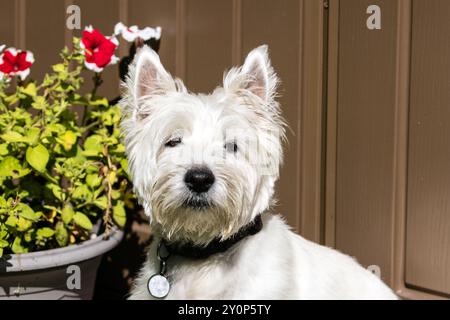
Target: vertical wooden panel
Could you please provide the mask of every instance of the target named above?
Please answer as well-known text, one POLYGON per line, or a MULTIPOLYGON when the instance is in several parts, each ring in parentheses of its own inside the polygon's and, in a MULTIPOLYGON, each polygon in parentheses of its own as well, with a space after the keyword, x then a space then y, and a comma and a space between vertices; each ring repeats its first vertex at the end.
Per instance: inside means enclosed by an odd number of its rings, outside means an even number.
POLYGON ((337 122, 338 72, 339 32, 339 6, 340 0, 329 0, 327 48, 328 46, 327 68, 327 80, 326 97, 327 101, 326 110, 326 154, 325 159, 326 163, 325 182, 324 223, 324 244, 330 247, 335 247, 336 207, 336 164, 337 122))
POLYGON ((406 280, 408 284, 443 293, 450 294, 450 151, 450 43, 449 39, 450 29, 450 2, 445 0, 414 0, 413 5, 412 55, 409 142, 409 151, 407 220, 406 280))
POLYGON ((209 92, 222 83, 223 75, 224 70, 230 68, 232 60, 232 1, 188 0, 186 6, 186 46, 186 83, 189 88, 196 92, 209 92))
POLYGON ((297 125, 297 145, 298 149, 296 155, 298 166, 298 189, 296 197, 300 218, 300 228, 302 235, 313 241, 322 242, 322 233, 323 187, 323 140, 324 136, 323 129, 323 108, 324 62, 324 56, 325 52, 324 43, 326 36, 325 28, 326 22, 323 1, 304 0, 300 19, 302 26, 301 32, 302 46, 299 52, 301 63, 299 75, 300 84, 298 89, 299 115, 297 125))
POLYGON ((392 204, 393 192, 393 136, 395 109, 396 32, 397 2, 389 0, 379 1, 355 0, 340 1, 339 24, 339 79, 337 120, 336 217, 336 247, 358 258, 360 262, 366 265, 378 265, 381 269, 382 277, 387 283, 391 281, 392 204), (379 5, 382 11, 382 30, 372 30, 366 28, 367 7, 374 4, 379 5))
POLYGON ((167 70, 172 74, 176 74, 175 69, 176 43, 176 0, 129 0, 129 5, 128 9, 129 13, 129 25, 133 25, 135 24, 142 28, 146 26, 152 26, 150 27, 161 26, 162 28, 162 35, 159 53, 162 62, 167 70))
POLYGON ((4 44, 8 47, 12 47, 15 46, 14 39, 15 41, 15 2, 10 0, 0 0, 0 45, 4 44))
MULTIPOLYGON (((81 12, 82 30, 75 30, 74 34, 79 37, 86 26, 91 25, 97 29, 105 35, 112 35, 114 31, 114 26, 119 20, 119 0, 98 0, 94 1, 88 0, 74 0, 73 4, 80 6, 81 12)), ((115 98, 119 93, 119 79, 118 64, 104 68, 103 75, 104 82, 103 84, 98 92, 99 95, 103 95, 111 99, 115 98)), ((91 79, 94 72, 84 72, 85 82, 84 89, 90 91, 92 87, 92 83, 91 79)), ((115 53, 118 55, 119 51, 115 53)))
POLYGON ((40 1, 26 0, 26 49, 31 50, 34 54, 36 61, 31 70, 31 77, 39 81, 42 80, 44 75, 52 70, 50 66, 60 62, 59 52, 64 48, 65 42, 65 10, 64 1, 56 0, 46 0, 40 1), (35 14, 38 12, 45 12, 45 18, 40 14, 35 14))
POLYGON ((299 28, 300 1, 294 0, 272 1, 268 0, 244 0, 242 4, 242 34, 243 58, 253 48, 265 43, 269 45, 270 55, 274 67, 282 82, 279 92, 281 96, 279 100, 283 110, 283 114, 288 121, 293 132, 288 132, 289 143, 285 149, 285 159, 281 174, 280 181, 277 185, 277 195, 280 204, 275 210, 286 216, 292 226, 298 229, 298 210, 297 203, 299 195, 299 186, 298 153, 298 141, 300 133, 298 126, 300 103, 298 99, 299 82, 298 73, 300 60, 299 55, 299 43, 300 39, 299 28))

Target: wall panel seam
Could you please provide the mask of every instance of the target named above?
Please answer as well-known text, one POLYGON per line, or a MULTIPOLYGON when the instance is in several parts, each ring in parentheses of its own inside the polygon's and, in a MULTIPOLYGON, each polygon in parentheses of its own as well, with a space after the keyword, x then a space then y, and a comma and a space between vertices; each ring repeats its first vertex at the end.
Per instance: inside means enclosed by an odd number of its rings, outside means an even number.
POLYGON ((324 244, 331 247, 335 247, 336 223, 336 214, 337 188, 336 184, 337 160, 337 143, 338 139, 337 120, 338 97, 339 89, 338 81, 339 73, 339 7, 340 3, 339 0, 329 0, 329 22, 328 26, 329 30, 328 43, 328 68, 327 73, 328 89, 327 100, 326 138, 325 160, 326 164, 325 191, 325 209, 324 244))
POLYGON ((394 135, 393 184, 394 196, 393 194, 392 217, 392 238, 391 257, 392 263, 391 278, 393 282, 393 286, 401 295, 401 291, 404 286, 405 250, 406 209, 407 165, 408 131, 408 116, 410 87, 411 39, 412 19, 411 0, 399 0, 398 6, 397 29, 396 76, 396 90, 394 135))
MULTIPOLYGON (((129 1, 127 0, 119 0, 118 5, 119 17, 119 21, 125 24, 126 25, 128 25, 129 17, 129 1)), ((127 46, 119 46, 119 52, 120 56, 126 56, 128 52, 127 46)))
MULTIPOLYGON (((67 22, 67 20, 66 21, 65 19, 64 30, 64 40, 65 46, 67 46, 71 51, 73 48, 73 42, 72 40, 74 35, 73 34, 73 30, 69 29, 66 24, 67 22)), ((66 19, 67 19, 67 8, 71 5, 75 3, 74 2, 73 0, 64 0, 64 6, 66 19)))
POLYGON ((24 49, 26 48, 26 0, 16 0, 15 3, 15 45, 17 48, 24 49))
POLYGON ((232 7, 232 47, 231 49, 232 65, 235 66, 239 65, 241 63, 242 47, 242 0, 233 0, 232 7))
POLYGON ((186 77, 186 57, 187 53, 186 44, 186 0, 176 0, 176 40, 175 67, 176 75, 181 78, 187 81, 186 77))
POLYGON ((302 155, 301 151, 302 147, 302 141, 301 136, 302 124, 301 126, 302 121, 303 97, 304 93, 303 86, 304 79, 303 75, 304 63, 304 51, 303 47, 304 41, 304 21, 305 23, 304 14, 304 0, 299 1, 299 28, 298 67, 298 102, 297 123, 297 134, 296 138, 297 148, 297 165, 296 172, 297 170, 296 189, 299 193, 296 199, 296 217, 295 226, 297 230, 301 232, 303 231, 302 218, 301 202, 302 186, 301 182, 302 178, 302 155))

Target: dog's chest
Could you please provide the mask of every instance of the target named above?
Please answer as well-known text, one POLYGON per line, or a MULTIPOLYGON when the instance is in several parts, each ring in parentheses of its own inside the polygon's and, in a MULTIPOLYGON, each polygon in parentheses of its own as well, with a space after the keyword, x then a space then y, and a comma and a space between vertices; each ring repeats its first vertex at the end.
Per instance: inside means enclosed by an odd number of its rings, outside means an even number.
POLYGON ((214 259, 205 261, 192 261, 181 263, 177 260, 177 265, 168 273, 171 283, 171 289, 167 298, 172 299, 232 299, 236 292, 239 275, 236 271, 237 266, 231 265, 225 261, 220 261, 214 259))

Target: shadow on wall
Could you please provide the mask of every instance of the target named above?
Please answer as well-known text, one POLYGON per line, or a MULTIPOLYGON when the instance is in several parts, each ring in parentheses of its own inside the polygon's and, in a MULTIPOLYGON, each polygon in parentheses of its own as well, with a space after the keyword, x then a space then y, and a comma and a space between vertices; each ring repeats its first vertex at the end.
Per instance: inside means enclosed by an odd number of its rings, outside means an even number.
POLYGON ((104 255, 98 271, 94 299, 125 299, 131 287, 134 278, 144 262, 146 249, 151 241, 151 235, 148 218, 141 207, 135 211, 128 214, 128 221, 124 230, 125 236, 121 243, 112 251, 104 255))

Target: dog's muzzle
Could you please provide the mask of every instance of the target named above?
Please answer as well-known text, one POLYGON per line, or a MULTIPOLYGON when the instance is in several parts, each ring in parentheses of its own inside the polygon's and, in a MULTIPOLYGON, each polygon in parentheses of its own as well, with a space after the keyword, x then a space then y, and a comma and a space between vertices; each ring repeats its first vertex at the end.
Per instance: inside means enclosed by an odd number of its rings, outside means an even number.
POLYGON ((207 193, 211 188, 215 181, 215 178, 213 173, 209 168, 205 167, 196 167, 188 170, 184 177, 185 186, 186 185, 190 192, 190 196, 184 201, 184 206, 197 210, 201 210, 206 209, 211 206, 211 202, 207 193))

